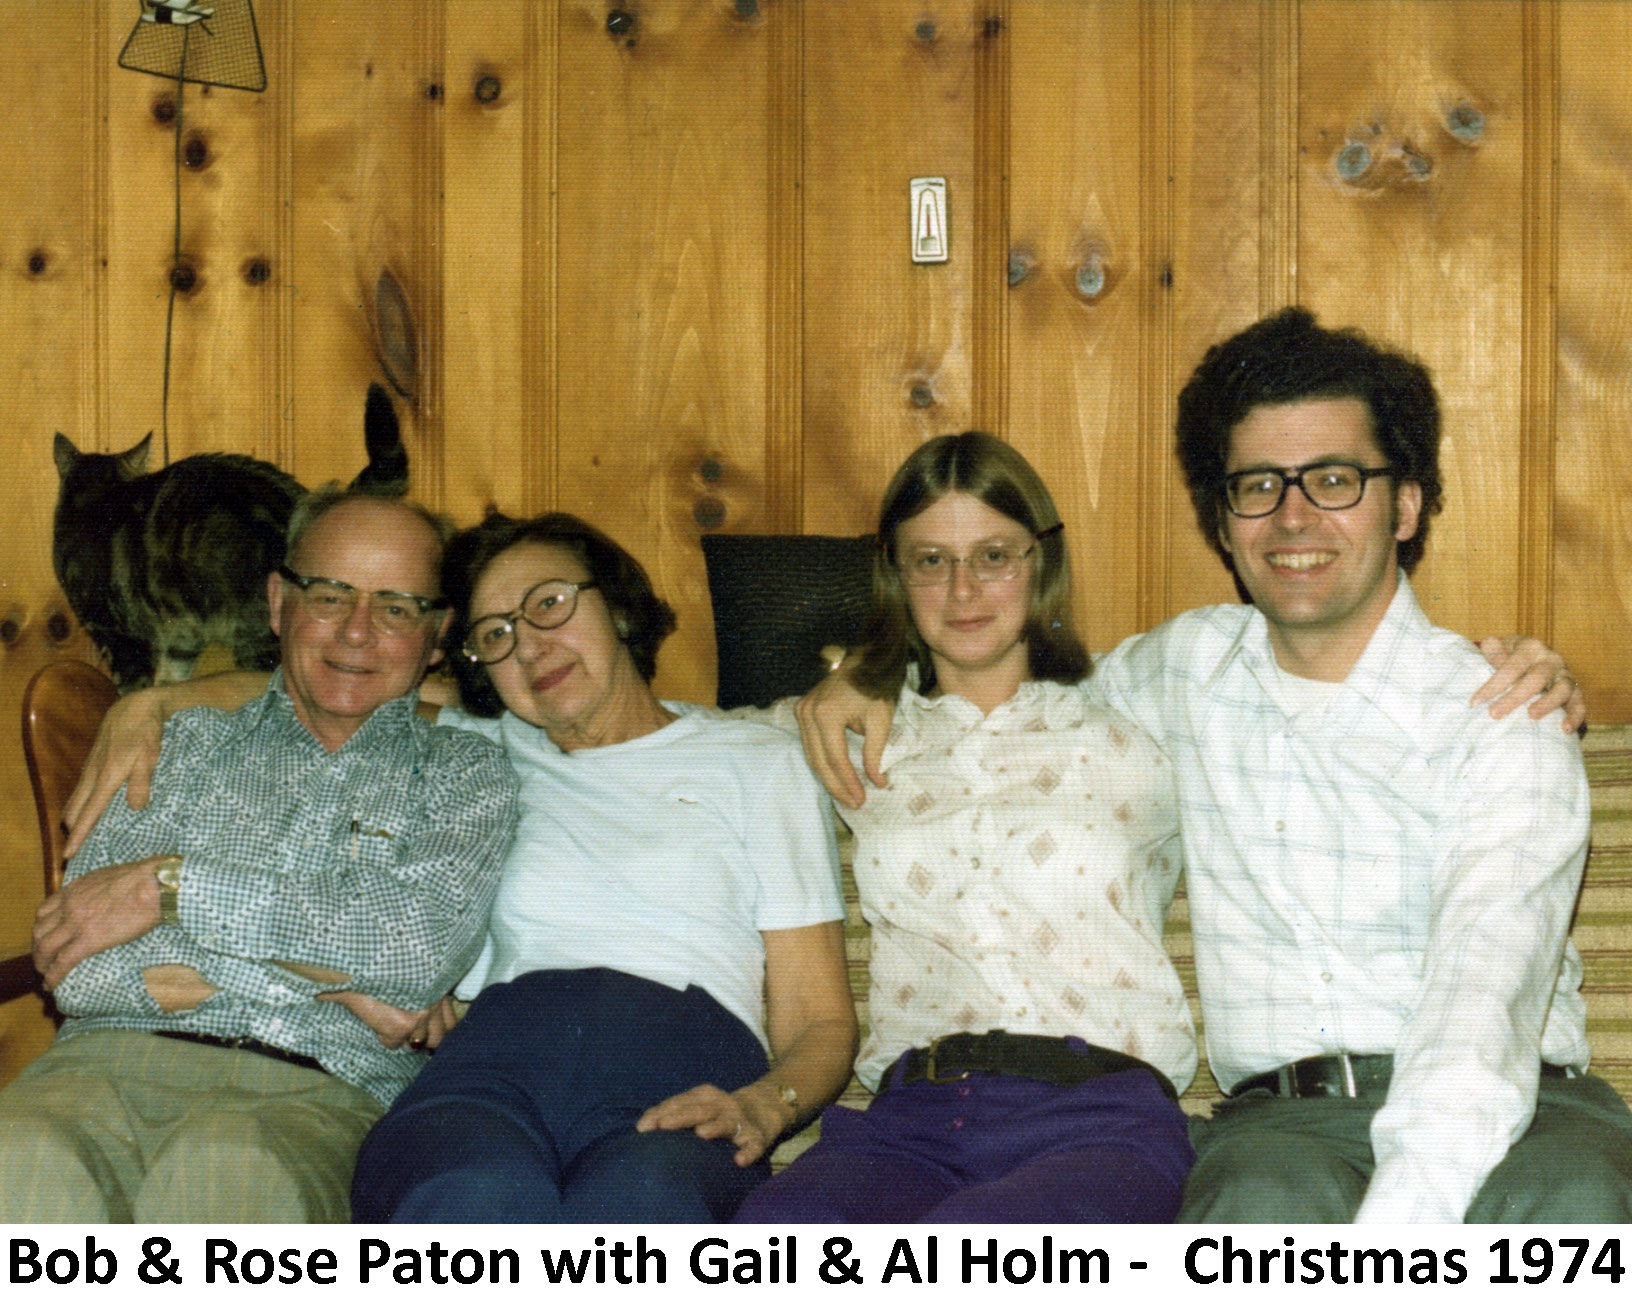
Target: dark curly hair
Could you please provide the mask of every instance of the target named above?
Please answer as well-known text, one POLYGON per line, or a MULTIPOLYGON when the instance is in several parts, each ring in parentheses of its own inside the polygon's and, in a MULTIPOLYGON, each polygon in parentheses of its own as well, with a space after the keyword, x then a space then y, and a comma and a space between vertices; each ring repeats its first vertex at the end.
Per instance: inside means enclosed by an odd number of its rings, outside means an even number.
POLYGON ((1428 368, 1412 357, 1377 345, 1356 330, 1324 330, 1307 309, 1289 306, 1209 349, 1179 395, 1176 429, 1178 455, 1202 533, 1228 564, 1233 564, 1220 538, 1224 506, 1224 480, 1231 431, 1256 406, 1289 404, 1311 399, 1353 398, 1363 403, 1370 413, 1374 437, 1386 462, 1397 470, 1396 483, 1415 482, 1421 488, 1422 506, 1415 535, 1398 544, 1398 563, 1409 573, 1423 556, 1430 517, 1443 507, 1438 458, 1441 414, 1428 368))
POLYGON ((673 609, 656 594, 645 570, 635 558, 603 532, 569 513, 551 512, 523 521, 494 512, 478 525, 457 533, 447 544, 442 571, 442 587, 453 606, 453 618, 443 644, 465 710, 477 716, 497 717, 505 708, 485 666, 471 661, 462 650, 472 620, 471 599, 481 577, 493 560, 519 543, 532 542, 565 548, 578 557, 593 578, 641 677, 649 682, 655 674, 657 649, 677 625, 673 609))
POLYGON ((1037 542, 1023 636, 1027 642, 1031 678, 1073 684, 1090 673, 1090 660, 1072 622, 1069 555, 1057 508, 1039 475, 1019 452, 989 433, 969 431, 928 440, 910 455, 893 476, 881 503, 874 563, 872 608, 862 633, 858 661, 847 673, 857 688, 872 697, 892 699, 901 691, 909 664, 917 667, 920 691, 929 692, 936 682, 931 654, 913 624, 893 551, 896 529, 950 492, 964 492, 1024 526, 1033 536, 1054 530, 1037 542))

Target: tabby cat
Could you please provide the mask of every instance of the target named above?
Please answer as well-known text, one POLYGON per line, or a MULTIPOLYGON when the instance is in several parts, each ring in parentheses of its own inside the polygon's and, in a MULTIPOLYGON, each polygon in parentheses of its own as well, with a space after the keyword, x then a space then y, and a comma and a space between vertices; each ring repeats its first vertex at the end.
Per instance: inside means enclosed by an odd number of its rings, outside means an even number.
MULTIPOLYGON (((53 563, 59 583, 75 615, 106 658, 119 690, 188 679, 203 648, 212 642, 229 648, 239 666, 268 670, 278 663, 278 644, 269 627, 265 580, 283 560, 287 520, 303 489, 295 479, 269 463, 234 454, 212 453, 192 456, 145 475, 151 435, 122 454, 83 454, 60 432, 53 443, 60 484, 54 522, 53 563)), ((394 407, 384 388, 375 383, 368 388, 364 426, 368 463, 351 487, 389 497, 406 492, 408 468, 394 407)))

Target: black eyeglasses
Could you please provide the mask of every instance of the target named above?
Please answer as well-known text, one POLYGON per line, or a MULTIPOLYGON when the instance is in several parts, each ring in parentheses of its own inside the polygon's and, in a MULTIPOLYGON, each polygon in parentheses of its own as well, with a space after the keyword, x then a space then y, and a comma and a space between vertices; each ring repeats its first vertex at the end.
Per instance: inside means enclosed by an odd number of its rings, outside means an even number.
POLYGON ((349 618, 363 598, 369 598, 369 611, 374 627, 383 634, 396 636, 416 631, 428 613, 449 607, 447 598, 427 598, 414 594, 387 590, 366 592, 344 582, 317 576, 307 576, 296 573, 286 565, 279 565, 276 574, 299 591, 304 609, 315 619, 323 623, 339 623, 349 618))
POLYGON ((1240 471, 1224 477, 1224 495, 1227 508, 1237 517, 1253 519, 1272 515, 1281 505, 1289 486, 1297 486, 1309 502, 1321 510, 1336 511, 1353 507, 1361 501, 1368 481, 1376 477, 1396 475, 1396 469, 1391 467, 1365 468, 1350 463, 1332 462, 1280 469, 1265 468, 1240 471))
POLYGON ((929 587, 950 584, 957 565, 962 564, 980 583, 998 583, 1011 580, 1019 574, 1022 564, 1036 549, 1040 542, 1064 530, 1062 522, 1034 534, 1028 547, 1019 548, 1008 542, 994 541, 979 545, 968 557, 958 557, 944 549, 932 547, 915 548, 895 557, 895 564, 905 584, 914 587, 929 587))
POLYGON ((517 622, 521 621, 539 630, 548 630, 565 624, 574 615, 579 592, 599 586, 594 579, 577 582, 552 579, 540 582, 527 591, 519 608, 508 615, 495 614, 482 617, 472 624, 463 644, 463 654, 472 662, 489 666, 502 661, 514 652, 517 641, 517 622))

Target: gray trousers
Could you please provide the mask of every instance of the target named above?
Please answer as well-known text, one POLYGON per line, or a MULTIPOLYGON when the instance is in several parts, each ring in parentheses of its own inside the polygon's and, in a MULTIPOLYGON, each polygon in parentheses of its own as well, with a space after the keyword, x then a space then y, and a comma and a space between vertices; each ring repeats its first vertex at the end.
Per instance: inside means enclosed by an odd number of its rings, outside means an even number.
POLYGON ((348 1193, 357 1147, 382 1108, 367 1092, 324 1073, 244 1051, 182 1043, 141 1032, 96 1031, 57 1041, 0 1095, 0 1223, 214 1222, 218 1223, 343 1222, 349 1218, 348 1193))
MULTIPOLYGON (((1216 1105, 1211 1119, 1192 1119, 1191 1136, 1199 1157, 1187 1180, 1179 1223, 1332 1223, 1353 1221, 1374 1169, 1369 1126, 1384 1098, 1352 1099, 1330 1098, 1288 1099, 1255 1093, 1216 1105)), ((1469 1223, 1622 1223, 1632 1219, 1632 1112, 1608 1083, 1590 1075, 1571 1079, 1541 1078, 1536 1116, 1475 1197, 1464 1220, 1469 1223)))

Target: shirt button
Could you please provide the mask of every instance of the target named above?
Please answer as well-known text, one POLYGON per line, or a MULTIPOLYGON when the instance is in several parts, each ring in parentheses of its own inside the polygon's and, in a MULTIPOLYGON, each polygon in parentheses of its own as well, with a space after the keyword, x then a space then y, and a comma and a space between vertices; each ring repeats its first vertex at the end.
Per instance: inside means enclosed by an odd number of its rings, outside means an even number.
POLYGON ((964 1125, 966 1120, 962 1117, 958 1117, 952 1120, 951 1127, 952 1130, 960 1130, 964 1125))
POLYGON ((971 1094, 971 1087, 966 1083, 959 1085, 956 1093, 959 1097, 966 1098, 971 1094))
POLYGON ((1276 832, 1284 832, 1286 827, 1284 820, 1277 820, 1274 827, 1276 832))
POLYGON ((1333 975, 1330 971, 1321 973, 1321 980, 1326 983, 1331 983, 1333 980, 1333 975))

